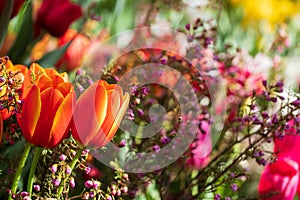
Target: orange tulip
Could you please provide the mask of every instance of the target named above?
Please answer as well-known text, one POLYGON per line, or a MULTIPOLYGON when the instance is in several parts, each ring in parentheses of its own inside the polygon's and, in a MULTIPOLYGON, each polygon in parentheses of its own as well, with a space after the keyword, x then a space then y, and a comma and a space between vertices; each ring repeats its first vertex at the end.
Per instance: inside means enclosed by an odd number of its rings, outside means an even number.
MULTIPOLYGON (((52 72, 48 75, 46 70, 40 69, 37 71, 44 73, 40 75, 38 74, 36 82, 30 88, 25 98, 21 113, 19 116, 18 121, 25 139, 31 144, 45 148, 52 148, 59 144, 63 139, 67 137, 65 133, 72 116, 76 96, 72 84, 65 81, 63 77, 57 73, 55 73, 51 70, 47 72, 52 72)), ((33 67, 30 69, 34 71, 33 67)), ((39 68, 38 64, 36 67, 39 68)))
POLYGON ((106 145, 112 138, 115 134, 122 119, 128 106, 130 97, 127 92, 124 96, 123 93, 122 88, 117 85, 113 84, 109 84, 105 81, 99 80, 87 89, 79 98, 76 104, 72 119, 70 124, 70 128, 72 132, 74 139, 81 143, 81 144, 90 148, 100 148, 106 145))
POLYGON ((68 80, 68 76, 67 73, 64 72, 60 74, 54 69, 52 68, 45 68, 47 69, 42 68, 39 64, 35 63, 34 62, 26 72, 24 72, 25 77, 24 80, 22 87, 22 90, 21 99, 25 99, 29 91, 33 84, 38 83, 38 82, 42 75, 46 75, 50 76, 55 75, 62 77, 65 82, 69 81, 68 80))

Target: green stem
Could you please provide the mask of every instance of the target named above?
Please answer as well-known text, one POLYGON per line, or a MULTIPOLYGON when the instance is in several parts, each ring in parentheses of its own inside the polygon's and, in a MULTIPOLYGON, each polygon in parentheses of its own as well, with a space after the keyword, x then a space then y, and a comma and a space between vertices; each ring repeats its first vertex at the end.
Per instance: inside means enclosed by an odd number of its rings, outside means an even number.
POLYGON ((37 163, 40 157, 42 150, 42 148, 38 147, 36 147, 34 156, 33 161, 31 165, 28 181, 27 188, 28 194, 29 192, 30 198, 32 195, 32 190, 34 178, 35 171, 36 169, 37 163))
POLYGON ((15 194, 19 183, 19 179, 20 181, 22 171, 27 159, 29 153, 31 148, 31 144, 27 143, 26 145, 20 161, 18 166, 17 171, 14 178, 11 190, 11 194, 10 193, 8 200, 12 200, 12 196, 10 195, 13 194, 15 194))
MULTIPOLYGON (((79 148, 81 149, 78 149, 75 156, 70 164, 71 172, 72 172, 77 162, 82 154, 83 150, 84 149, 79 148)), ((64 183, 63 181, 59 187, 58 191, 59 199, 61 194, 62 195, 64 187, 64 185, 65 181, 69 178, 70 174, 66 174, 64 181, 64 183)))

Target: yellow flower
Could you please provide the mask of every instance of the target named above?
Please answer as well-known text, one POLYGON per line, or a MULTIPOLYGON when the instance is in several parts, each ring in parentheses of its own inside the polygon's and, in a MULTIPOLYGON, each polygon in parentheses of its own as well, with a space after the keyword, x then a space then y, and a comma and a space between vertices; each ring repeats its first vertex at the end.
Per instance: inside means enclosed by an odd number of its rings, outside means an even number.
POLYGON ((300 7, 299 8, 299 3, 289 0, 230 0, 233 5, 241 5, 244 11, 244 20, 245 24, 248 24, 252 22, 255 22, 263 20, 267 22, 272 26, 282 22, 296 14, 300 7))

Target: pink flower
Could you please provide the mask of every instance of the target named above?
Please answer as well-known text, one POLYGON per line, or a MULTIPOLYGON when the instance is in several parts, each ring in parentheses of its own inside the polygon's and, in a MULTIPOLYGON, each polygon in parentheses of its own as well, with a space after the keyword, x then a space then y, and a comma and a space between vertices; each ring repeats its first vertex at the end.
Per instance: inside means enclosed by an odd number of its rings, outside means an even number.
POLYGON ((200 169, 204 167, 208 164, 209 160, 209 156, 212 148, 212 145, 210 133, 210 126, 208 122, 203 120, 202 119, 200 126, 199 131, 194 141, 191 145, 190 148, 189 157, 186 162, 189 167, 196 169, 200 169))
POLYGON ((298 195, 300 191, 299 178, 299 174, 300 158, 299 154, 300 148, 300 135, 296 135, 296 129, 292 126, 294 126, 294 120, 290 120, 286 126, 287 128, 284 132, 284 136, 282 140, 280 140, 277 138, 274 139, 274 151, 277 155, 278 159, 275 163, 267 166, 262 173, 259 185, 258 190, 262 198, 268 200, 293 200, 298 190, 298 195))
POLYGON ((284 136, 282 140, 280 140, 276 138, 274 140, 274 151, 277 155, 279 157, 283 157, 288 158, 297 162, 300 167, 300 158, 299 154, 300 150, 300 135, 296 134, 296 130, 294 127, 294 120, 292 120, 288 122, 287 126, 291 127, 284 131, 284 136))
POLYGON ((262 200, 293 200, 298 188, 299 177, 298 172, 299 168, 298 163, 290 159, 286 158, 283 158, 278 160, 273 164, 268 165, 264 170, 261 177, 258 188, 262 200))

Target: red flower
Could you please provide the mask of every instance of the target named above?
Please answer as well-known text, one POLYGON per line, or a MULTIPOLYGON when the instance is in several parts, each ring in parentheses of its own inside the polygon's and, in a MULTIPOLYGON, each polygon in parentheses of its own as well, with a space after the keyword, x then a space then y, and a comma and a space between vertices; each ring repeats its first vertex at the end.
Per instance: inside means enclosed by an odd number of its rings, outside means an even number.
POLYGON ((261 177, 258 188, 259 192, 261 196, 261 199, 266 200, 293 200, 295 195, 297 191, 299 179, 298 171, 299 167, 296 162, 287 158, 277 160, 274 164, 268 165, 264 170, 261 177))
POLYGON ((25 98, 21 114, 18 118, 18 122, 22 130, 24 138, 31 144, 45 148, 52 148, 59 144, 67 136, 65 133, 72 116, 75 99, 75 93, 72 84, 65 81, 63 76, 57 73, 53 75, 53 71, 43 71, 43 74, 39 76, 35 84, 32 85, 25 98))
POLYGON ((44 0, 38 12, 37 17, 36 23, 37 33, 39 33, 39 27, 41 27, 45 29, 52 35, 56 37, 59 37, 63 35, 67 30, 70 24, 77 19, 82 16, 82 10, 80 6, 70 2, 69 0, 44 0))
POLYGON ((287 127, 291 127, 284 131, 285 135, 282 140, 275 138, 274 141, 274 152, 277 153, 278 159, 275 163, 267 166, 264 170, 261 176, 260 182, 258 188, 259 192, 263 199, 272 200, 293 200, 298 191, 298 195, 300 191, 299 178, 299 169, 300 159, 299 155, 300 147, 300 136, 296 134, 296 129, 292 126, 294 126, 294 120, 292 120, 288 123, 287 127))
POLYGON ((117 85, 113 84, 109 84, 102 80, 96 82, 85 91, 79 98, 76 104, 70 126, 74 139, 82 144, 91 148, 100 148, 106 145, 112 138, 116 132, 121 121, 124 115, 129 103, 129 96, 127 92, 124 96, 122 89, 117 85))
POLYGON ((58 42, 58 46, 60 47, 64 45, 70 41, 74 38, 74 39, 68 48, 63 56, 58 62, 56 65, 57 68, 66 70, 67 71, 71 71, 77 68, 79 68, 82 62, 83 57, 86 52, 85 52, 89 43, 89 41, 84 35, 76 33, 78 32, 72 29, 68 29, 68 30, 63 36, 59 38, 58 42))
POLYGON ((212 144, 210 132, 210 126, 209 122, 202 120, 199 132, 197 134, 195 141, 191 144, 189 153, 189 157, 186 162, 188 166, 194 169, 201 169, 207 165, 210 159, 210 155, 212 148, 212 144))
MULTIPOLYGON (((25 0, 11 0, 9 1, 14 1, 12 10, 11 17, 12 18, 17 15, 18 12, 24 1, 25 0)), ((2 13, 6 2, 8 1, 5 0, 1 0, 0 3, 0 13, 2 13)))

